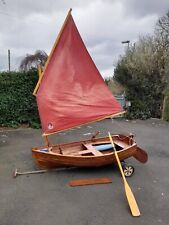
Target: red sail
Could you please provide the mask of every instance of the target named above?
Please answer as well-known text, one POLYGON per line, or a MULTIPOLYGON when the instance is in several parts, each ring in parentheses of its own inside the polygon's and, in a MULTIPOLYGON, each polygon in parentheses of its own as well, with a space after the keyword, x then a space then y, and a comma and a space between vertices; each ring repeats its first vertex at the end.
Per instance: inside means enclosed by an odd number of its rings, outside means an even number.
POLYGON ((46 66, 37 94, 37 102, 43 131, 46 135, 64 130, 84 124, 96 121, 117 113, 121 112, 122 108, 108 88, 91 58, 83 42, 72 17, 70 13, 67 19, 57 43, 54 47, 46 66))

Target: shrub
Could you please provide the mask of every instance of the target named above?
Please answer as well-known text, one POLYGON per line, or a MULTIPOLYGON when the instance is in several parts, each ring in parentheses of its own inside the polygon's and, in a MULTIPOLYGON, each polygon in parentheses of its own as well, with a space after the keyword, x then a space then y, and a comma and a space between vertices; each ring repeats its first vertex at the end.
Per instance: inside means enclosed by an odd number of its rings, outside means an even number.
POLYGON ((21 124, 29 124, 29 126, 34 127, 38 127, 40 126, 40 122, 37 107, 36 100, 32 93, 37 82, 38 76, 37 72, 36 70, 32 70, 27 72, 1 72, 0 75, 0 126, 17 127, 21 124))

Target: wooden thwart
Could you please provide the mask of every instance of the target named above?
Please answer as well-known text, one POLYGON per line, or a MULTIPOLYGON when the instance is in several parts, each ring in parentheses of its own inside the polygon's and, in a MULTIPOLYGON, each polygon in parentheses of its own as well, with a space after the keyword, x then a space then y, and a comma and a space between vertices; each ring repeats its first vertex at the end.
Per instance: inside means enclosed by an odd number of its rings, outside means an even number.
POLYGON ((74 180, 69 182, 69 185, 73 187, 76 186, 92 185, 97 184, 101 184, 112 183, 112 179, 110 178, 89 178, 91 179, 86 179, 74 180))
POLYGON ((85 147, 89 150, 96 156, 102 156, 103 154, 94 148, 95 147, 90 144, 84 144, 85 147))

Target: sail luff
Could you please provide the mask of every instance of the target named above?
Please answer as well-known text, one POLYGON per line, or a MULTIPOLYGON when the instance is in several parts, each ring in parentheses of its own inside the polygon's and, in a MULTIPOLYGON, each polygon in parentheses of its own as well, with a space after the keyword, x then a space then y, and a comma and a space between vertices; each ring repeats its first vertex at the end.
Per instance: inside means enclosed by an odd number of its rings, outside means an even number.
POLYGON ((45 64, 43 72, 41 74, 41 76, 40 76, 36 86, 33 92, 33 96, 34 94, 36 97, 37 92, 43 77, 45 71, 49 63, 55 49, 58 43, 63 31, 66 24, 68 20, 70 15, 71 15, 72 9, 73 8, 70 8, 65 20, 59 33, 56 39, 51 51, 49 56, 45 64))

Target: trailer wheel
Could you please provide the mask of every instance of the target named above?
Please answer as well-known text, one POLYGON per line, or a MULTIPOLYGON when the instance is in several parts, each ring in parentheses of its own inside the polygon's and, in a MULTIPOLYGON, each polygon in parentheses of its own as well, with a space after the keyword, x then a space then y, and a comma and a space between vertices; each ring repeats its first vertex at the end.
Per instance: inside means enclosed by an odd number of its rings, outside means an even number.
POLYGON ((123 164, 122 168, 123 166, 123 170, 125 177, 129 177, 133 175, 134 173, 134 167, 132 165, 128 164, 124 163, 126 164, 123 164))

